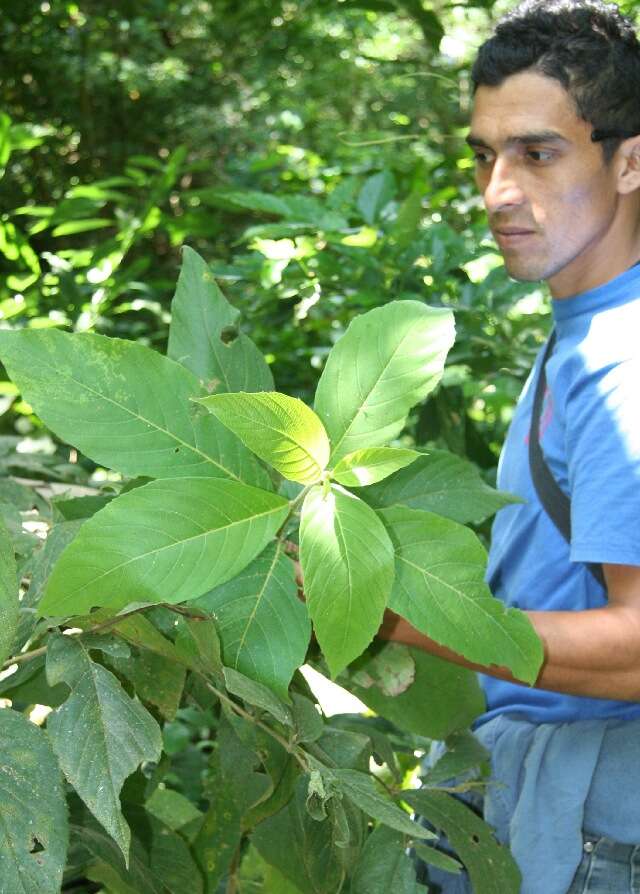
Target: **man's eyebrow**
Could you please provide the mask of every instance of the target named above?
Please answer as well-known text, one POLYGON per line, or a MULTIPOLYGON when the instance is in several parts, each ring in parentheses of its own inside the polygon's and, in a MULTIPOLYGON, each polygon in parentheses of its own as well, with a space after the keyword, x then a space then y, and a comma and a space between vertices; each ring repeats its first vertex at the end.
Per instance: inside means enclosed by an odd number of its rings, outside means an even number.
MULTIPOLYGON (((568 140, 558 132, 551 130, 545 130, 512 135, 506 138, 505 143, 509 145, 519 145, 528 144, 569 142, 568 140)), ((467 144, 472 148, 490 148, 489 144, 482 138, 473 134, 469 134, 466 138, 467 144)))

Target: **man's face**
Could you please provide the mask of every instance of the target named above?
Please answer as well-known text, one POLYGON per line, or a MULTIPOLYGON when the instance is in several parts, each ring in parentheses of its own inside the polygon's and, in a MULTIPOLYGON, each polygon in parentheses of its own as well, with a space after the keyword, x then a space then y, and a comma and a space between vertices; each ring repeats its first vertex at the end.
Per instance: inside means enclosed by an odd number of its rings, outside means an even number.
POLYGON ((477 89, 468 141, 476 157, 476 181, 485 203, 491 229, 503 256, 507 270, 513 278, 528 281, 547 280, 555 297, 565 297, 605 281, 612 275, 599 276, 619 247, 616 220, 619 202, 615 164, 605 164, 601 146, 591 141, 592 126, 579 117, 571 98, 558 81, 532 72, 510 76, 498 87, 481 86, 477 89))

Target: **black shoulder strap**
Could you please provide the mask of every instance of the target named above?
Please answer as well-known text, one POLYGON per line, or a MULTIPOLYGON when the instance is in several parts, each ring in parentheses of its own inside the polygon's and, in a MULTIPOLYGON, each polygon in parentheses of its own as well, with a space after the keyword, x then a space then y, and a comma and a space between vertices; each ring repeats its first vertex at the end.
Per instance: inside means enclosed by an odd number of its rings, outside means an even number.
MULTIPOLYGON (((540 424, 546 389, 546 364, 552 353, 556 340, 555 329, 551 334, 542 359, 535 389, 529 435, 529 463, 533 484, 543 507, 567 543, 571 544, 571 506, 569 498, 560 487, 553 476, 544 458, 540 443, 540 424)), ((597 564, 589 564, 589 569, 601 585, 606 588, 602 567, 597 564)))

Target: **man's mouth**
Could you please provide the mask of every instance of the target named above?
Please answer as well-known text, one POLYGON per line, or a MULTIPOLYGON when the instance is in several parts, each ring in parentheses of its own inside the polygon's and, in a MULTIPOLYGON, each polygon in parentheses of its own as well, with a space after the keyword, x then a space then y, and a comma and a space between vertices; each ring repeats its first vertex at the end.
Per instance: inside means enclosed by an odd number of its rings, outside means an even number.
POLYGON ((507 226, 501 226, 493 227, 493 232, 497 242, 501 245, 506 247, 519 244, 523 242, 536 234, 534 229, 518 226, 511 225, 507 226))

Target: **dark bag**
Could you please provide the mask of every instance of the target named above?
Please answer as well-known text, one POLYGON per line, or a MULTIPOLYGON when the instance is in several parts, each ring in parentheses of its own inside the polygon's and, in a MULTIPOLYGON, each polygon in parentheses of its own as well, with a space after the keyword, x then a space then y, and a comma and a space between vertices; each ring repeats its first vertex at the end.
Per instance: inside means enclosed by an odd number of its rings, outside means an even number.
MULTIPOLYGON (((556 340, 555 329, 551 334, 543 356, 535 390, 529 436, 529 463, 531 475, 536 492, 545 511, 569 545, 571 544, 571 506, 570 499, 560 487, 554 478, 545 460, 540 444, 540 423, 546 389, 546 364, 553 351, 556 340)), ((588 568, 599 583, 606 589, 606 584, 601 564, 588 564, 588 568)))

